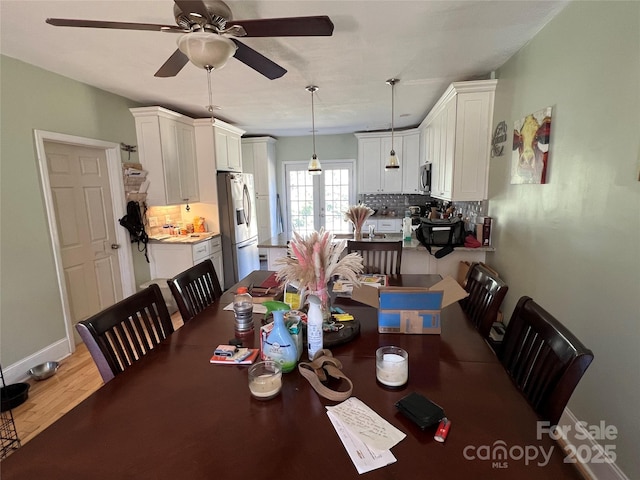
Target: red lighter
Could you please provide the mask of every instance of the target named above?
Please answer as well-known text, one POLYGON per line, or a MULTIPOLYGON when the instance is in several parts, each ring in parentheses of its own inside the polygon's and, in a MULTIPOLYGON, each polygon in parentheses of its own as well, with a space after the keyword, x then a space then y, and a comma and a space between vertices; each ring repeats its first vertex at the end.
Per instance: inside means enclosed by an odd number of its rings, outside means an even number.
POLYGON ((450 428, 451 423, 445 416, 441 421, 435 434, 434 439, 439 442, 443 443, 446 439, 450 428))

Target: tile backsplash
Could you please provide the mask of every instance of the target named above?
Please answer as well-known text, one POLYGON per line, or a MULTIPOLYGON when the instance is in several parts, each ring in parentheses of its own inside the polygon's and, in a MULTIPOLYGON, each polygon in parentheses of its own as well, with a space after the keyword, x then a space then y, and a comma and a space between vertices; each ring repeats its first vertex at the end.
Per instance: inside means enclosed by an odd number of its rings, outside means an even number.
MULTIPOLYGON (((380 194, 359 194, 358 200, 372 208, 381 210, 386 206, 389 212, 395 211, 396 216, 403 217, 408 206, 415 205, 423 207, 428 204, 442 208, 444 201, 426 195, 380 194)), ((469 202, 452 202, 456 213, 462 213, 464 219, 473 223, 475 218, 487 215, 488 209, 488 201, 471 201, 469 202)))

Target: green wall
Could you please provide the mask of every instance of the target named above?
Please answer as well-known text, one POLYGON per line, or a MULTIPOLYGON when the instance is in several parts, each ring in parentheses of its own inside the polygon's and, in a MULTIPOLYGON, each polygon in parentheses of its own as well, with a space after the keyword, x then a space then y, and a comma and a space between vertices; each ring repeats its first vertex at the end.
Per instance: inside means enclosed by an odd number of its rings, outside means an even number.
POLYGON ((511 137, 505 145, 506 155, 490 160, 490 215, 496 219, 495 242, 497 249, 488 259, 510 286, 503 308, 508 318, 520 295, 531 296, 571 329, 596 356, 568 404, 575 416, 593 425, 603 421, 618 428, 620 436, 612 443, 616 446, 617 464, 631 478, 640 478, 637 450, 640 443, 640 415, 636 412, 640 401, 640 212, 640 131, 640 2, 575 2, 571 3, 526 46, 499 70, 495 104, 494 127, 503 119, 512 130, 514 121, 547 106, 553 106, 548 182, 544 185, 510 185, 511 137))
MULTIPOLYGON (((127 108, 139 105, 126 99, 49 72, 5 56, 0 56, 0 296, 0 360, 5 368, 66 337, 65 328, 35 148, 34 129, 43 130, 119 143, 137 144, 134 120, 127 108)), ((143 257, 134 251, 134 264, 137 284, 149 279, 149 269, 143 257)))
MULTIPOLYGON (((278 181, 277 188, 282 198, 284 198, 282 190, 284 187, 283 183, 284 175, 283 162, 288 161, 309 161, 313 152, 313 141, 312 136, 299 136, 295 137, 278 137, 276 145, 276 154, 277 164, 276 173, 278 181)), ((341 134, 337 135, 316 135, 315 139, 316 147, 316 153, 321 162, 324 160, 357 160, 357 153, 358 149, 357 138, 352 134, 341 134)))

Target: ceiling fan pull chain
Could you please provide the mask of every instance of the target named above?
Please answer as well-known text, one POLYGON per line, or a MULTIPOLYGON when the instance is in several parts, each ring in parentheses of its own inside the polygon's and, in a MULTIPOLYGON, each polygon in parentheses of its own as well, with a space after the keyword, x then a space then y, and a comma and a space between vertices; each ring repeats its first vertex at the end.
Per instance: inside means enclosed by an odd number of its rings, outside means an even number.
POLYGON ((215 119, 213 113, 215 108, 213 104, 212 98, 212 94, 211 75, 212 67, 210 66, 206 66, 205 69, 207 73, 208 87, 208 95, 209 103, 207 107, 207 109, 211 114, 211 121, 212 125, 215 123, 215 119))

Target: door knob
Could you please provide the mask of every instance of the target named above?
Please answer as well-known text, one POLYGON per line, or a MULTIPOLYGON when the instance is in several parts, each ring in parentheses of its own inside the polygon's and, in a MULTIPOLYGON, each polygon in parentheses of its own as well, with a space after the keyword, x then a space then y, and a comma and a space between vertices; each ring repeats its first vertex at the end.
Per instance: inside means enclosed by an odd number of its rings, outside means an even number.
POLYGON ((116 250, 120 248, 120 244, 111 244, 111 249, 112 249, 116 250))

